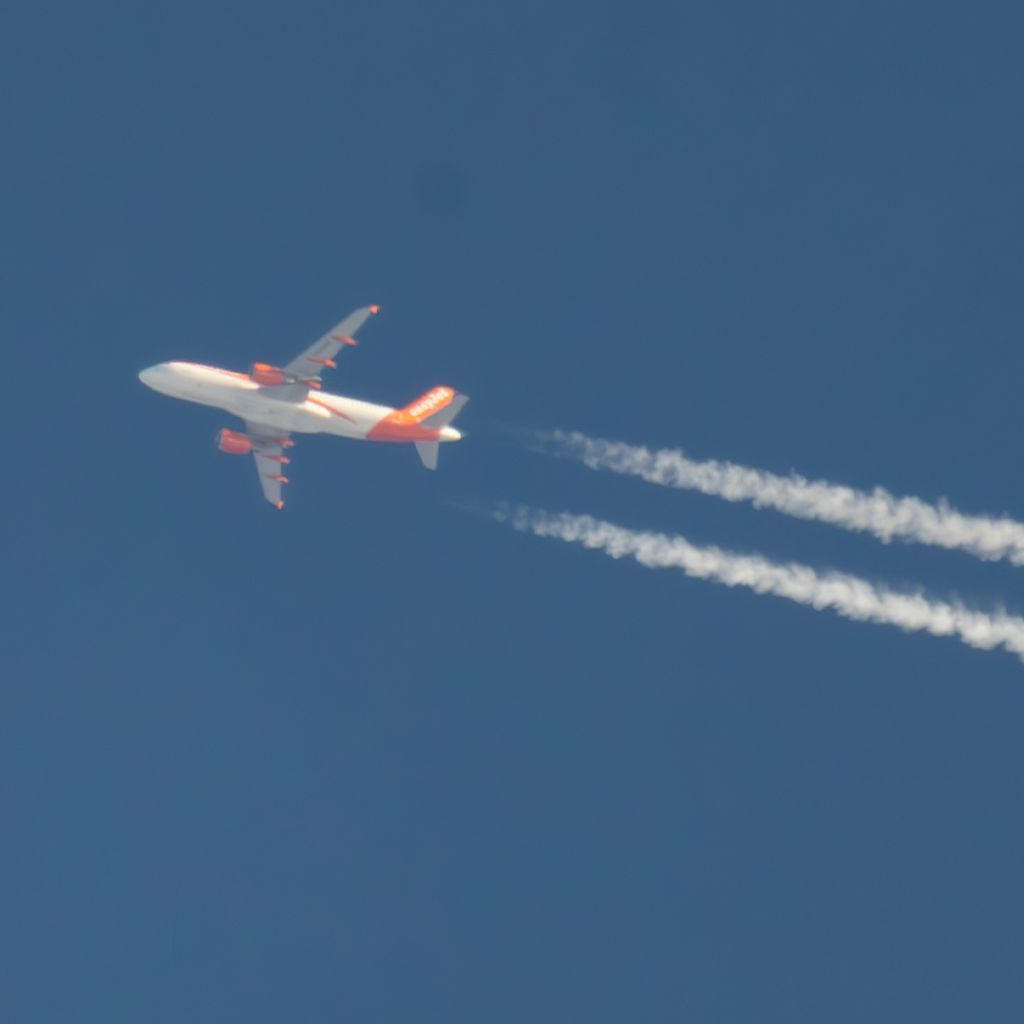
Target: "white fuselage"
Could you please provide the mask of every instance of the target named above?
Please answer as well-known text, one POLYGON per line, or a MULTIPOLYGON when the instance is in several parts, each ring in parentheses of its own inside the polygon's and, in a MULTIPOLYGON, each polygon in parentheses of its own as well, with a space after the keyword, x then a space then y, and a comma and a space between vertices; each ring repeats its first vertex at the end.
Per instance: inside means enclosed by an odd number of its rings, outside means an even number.
MULTIPOLYGON (((193 363, 173 361, 156 365, 141 371, 139 378, 150 388, 168 396, 221 409, 247 421, 291 433, 324 433, 356 439, 404 440, 398 437, 375 437, 371 432, 397 411, 389 407, 311 389, 304 397, 275 398, 277 388, 258 385, 246 374, 193 363)), ((434 432, 436 441, 458 440, 462 435, 452 427, 445 426, 434 432)))

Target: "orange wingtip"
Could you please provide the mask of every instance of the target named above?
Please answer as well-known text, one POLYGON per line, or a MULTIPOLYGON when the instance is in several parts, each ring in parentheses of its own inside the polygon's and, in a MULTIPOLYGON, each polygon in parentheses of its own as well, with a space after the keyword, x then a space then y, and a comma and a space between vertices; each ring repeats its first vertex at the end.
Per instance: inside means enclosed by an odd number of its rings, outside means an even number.
POLYGON ((275 503, 275 508, 279 510, 283 510, 285 503, 284 501, 279 501, 275 503))
POLYGON ((372 305, 369 307, 371 314, 375 314, 379 312, 380 308, 378 305, 372 305))

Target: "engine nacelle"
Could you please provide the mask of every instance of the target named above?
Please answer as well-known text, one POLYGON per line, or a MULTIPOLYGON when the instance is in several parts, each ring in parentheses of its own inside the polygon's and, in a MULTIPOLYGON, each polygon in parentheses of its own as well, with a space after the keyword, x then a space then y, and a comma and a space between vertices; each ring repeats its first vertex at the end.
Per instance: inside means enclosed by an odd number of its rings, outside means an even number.
POLYGON ((252 438, 245 434, 224 428, 217 434, 217 446, 221 452, 234 455, 247 455, 251 453, 253 446, 252 438))
POLYGON ((250 378, 260 386, 276 386, 290 383, 291 379, 283 370, 264 363, 256 363, 252 365, 250 372, 250 378))

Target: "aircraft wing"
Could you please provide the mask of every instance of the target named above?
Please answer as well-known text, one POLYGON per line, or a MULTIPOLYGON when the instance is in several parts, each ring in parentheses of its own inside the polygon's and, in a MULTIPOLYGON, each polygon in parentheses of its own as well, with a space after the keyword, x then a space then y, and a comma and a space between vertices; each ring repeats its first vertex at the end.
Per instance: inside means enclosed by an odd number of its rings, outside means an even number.
POLYGON ((283 508, 282 486, 289 481, 283 472, 290 459, 284 455, 284 448, 293 446, 288 435, 251 422, 245 422, 246 432, 253 441, 252 452, 265 499, 279 509, 283 508))
POLYGON ((302 380, 314 379, 319 382, 320 376, 325 368, 336 366, 335 357, 343 346, 356 344, 355 334, 369 317, 378 311, 379 307, 372 305, 355 310, 283 368, 289 373, 302 380))

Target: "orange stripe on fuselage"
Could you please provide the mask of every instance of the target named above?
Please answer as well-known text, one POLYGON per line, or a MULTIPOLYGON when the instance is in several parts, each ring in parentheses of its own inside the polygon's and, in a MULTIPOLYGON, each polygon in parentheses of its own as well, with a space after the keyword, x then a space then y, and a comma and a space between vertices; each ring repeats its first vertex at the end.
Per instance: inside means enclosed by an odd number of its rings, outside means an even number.
POLYGON ((308 394, 307 401, 324 409, 333 415, 347 420, 355 424, 355 419, 340 411, 321 399, 308 394))

